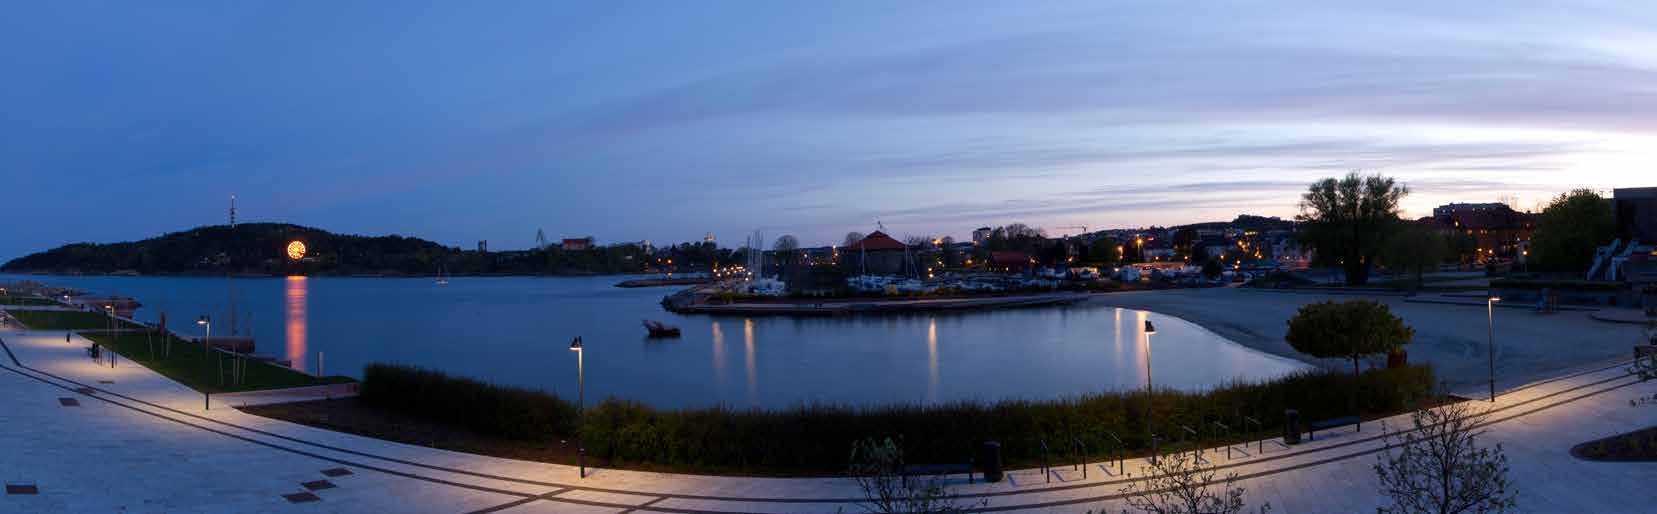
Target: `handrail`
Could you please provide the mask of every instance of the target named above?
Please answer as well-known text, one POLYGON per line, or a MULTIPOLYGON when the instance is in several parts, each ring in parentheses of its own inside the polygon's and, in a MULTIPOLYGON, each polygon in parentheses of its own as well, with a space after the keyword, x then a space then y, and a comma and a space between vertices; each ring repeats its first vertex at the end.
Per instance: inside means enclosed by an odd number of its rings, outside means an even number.
POLYGON ((1217 420, 1212 422, 1214 425, 1219 427, 1224 433, 1222 441, 1226 446, 1226 458, 1231 460, 1233 448, 1230 442, 1231 438, 1231 428, 1227 425, 1217 420))
POLYGON ((1113 452, 1116 458, 1118 465, 1118 475, 1123 474, 1125 470, 1123 466, 1125 449, 1125 445, 1119 437, 1113 432, 1106 431, 1106 433, 1116 444, 1113 452))
POLYGON ((1044 438, 1040 442, 1042 463, 1041 467, 1048 483, 1051 483, 1051 473, 1049 465, 1049 448, 1044 438))
POLYGON ((1086 447, 1082 440, 1077 436, 1072 438, 1077 455, 1077 461, 1073 470, 1079 468, 1082 472, 1085 480, 1088 476, 1086 460, 1087 456, 1086 447))
MULTIPOLYGON (((1260 431, 1264 431, 1264 426, 1262 422, 1250 416, 1245 415, 1243 418, 1245 424, 1252 424, 1260 431)), ((1264 455, 1263 446, 1265 438, 1259 439, 1257 452, 1264 455)))

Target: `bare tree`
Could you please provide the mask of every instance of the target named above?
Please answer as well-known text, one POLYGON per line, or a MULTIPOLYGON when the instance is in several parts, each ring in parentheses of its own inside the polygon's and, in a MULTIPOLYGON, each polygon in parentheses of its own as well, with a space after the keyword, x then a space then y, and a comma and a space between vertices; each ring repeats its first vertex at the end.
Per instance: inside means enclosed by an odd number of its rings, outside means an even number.
POLYGON ((849 247, 865 238, 865 234, 859 232, 853 231, 846 234, 841 247, 849 247))
MULTIPOLYGON (((1244 497, 1246 489, 1236 485, 1236 472, 1221 478, 1212 468, 1188 453, 1162 456, 1155 461, 1146 472, 1147 479, 1132 482, 1121 490, 1128 506, 1136 512, 1155 514, 1235 514, 1243 512, 1247 507, 1244 497)), ((1264 504, 1256 511, 1263 514, 1271 511, 1270 504, 1264 504)))
POLYGON ((1474 412, 1466 401, 1436 408, 1422 408, 1412 415, 1414 430, 1386 434, 1387 450, 1378 456, 1374 469, 1382 486, 1382 491, 1392 502, 1391 507, 1381 508, 1382 512, 1415 514, 1500 513, 1515 509, 1515 493, 1507 477, 1508 467, 1504 452, 1499 444, 1492 448, 1479 447, 1477 438, 1485 432, 1478 428, 1486 416, 1474 412))
POLYGON ((866 501, 863 506, 868 512, 884 514, 899 513, 954 513, 965 512, 966 508, 945 494, 943 485, 934 479, 916 479, 912 485, 905 483, 901 473, 904 460, 901 446, 888 437, 882 440, 870 438, 854 443, 851 451, 849 473, 863 491, 866 501))

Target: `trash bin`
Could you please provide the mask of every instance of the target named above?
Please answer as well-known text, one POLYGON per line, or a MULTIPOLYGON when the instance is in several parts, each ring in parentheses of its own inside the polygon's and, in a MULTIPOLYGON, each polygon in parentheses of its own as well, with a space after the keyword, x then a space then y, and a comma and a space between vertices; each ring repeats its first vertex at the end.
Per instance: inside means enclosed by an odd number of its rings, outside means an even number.
POLYGON ((1004 477, 1001 448, 1001 444, 996 441, 985 441, 982 446, 979 461, 985 482, 990 483, 999 483, 1004 477))
POLYGON ((1285 420, 1283 440, 1285 444, 1292 445, 1300 443, 1300 432, 1299 428, 1300 416, 1298 410, 1288 408, 1285 412, 1285 420))

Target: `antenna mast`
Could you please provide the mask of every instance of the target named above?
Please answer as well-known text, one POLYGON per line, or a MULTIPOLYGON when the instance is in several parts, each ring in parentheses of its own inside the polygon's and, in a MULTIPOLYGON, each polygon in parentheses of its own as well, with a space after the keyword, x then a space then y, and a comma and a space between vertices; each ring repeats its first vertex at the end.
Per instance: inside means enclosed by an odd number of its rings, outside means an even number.
POLYGON ((230 228, 234 229, 236 225, 236 210, 235 203, 236 197, 234 193, 230 196, 229 219, 229 224, 230 228))

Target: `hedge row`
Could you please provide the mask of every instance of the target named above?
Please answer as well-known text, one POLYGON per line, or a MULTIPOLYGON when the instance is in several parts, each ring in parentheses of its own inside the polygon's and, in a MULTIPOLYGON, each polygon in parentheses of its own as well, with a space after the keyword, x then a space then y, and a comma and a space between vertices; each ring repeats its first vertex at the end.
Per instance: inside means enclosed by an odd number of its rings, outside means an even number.
POLYGON ((1579 280, 1536 280, 1505 278, 1491 281, 1490 288, 1495 289, 1551 289, 1565 291, 1620 291, 1628 288, 1623 282, 1614 282, 1579 280))
POLYGON ((452 377, 436 371, 400 365, 371 364, 365 367, 359 396, 365 403, 390 409, 440 423, 466 427, 477 432, 524 440, 546 440, 575 433, 576 409, 569 402, 537 390, 496 385, 466 378, 452 377))
MULTIPOLYGON (((1413 367, 1369 371, 1359 376, 1333 371, 1308 371, 1261 383, 1238 383, 1199 394, 1160 389, 1149 397, 1143 392, 1102 393, 1064 400, 871 407, 809 405, 779 410, 713 408, 665 411, 627 400, 609 399, 588 410, 580 429, 590 456, 613 463, 651 464, 712 471, 835 472, 843 470, 852 442, 869 437, 900 437, 911 462, 961 462, 985 440, 1001 441, 1005 458, 1013 465, 1039 462, 1043 442, 1047 442, 1055 462, 1073 459, 1074 440, 1081 440, 1091 458, 1105 458, 1117 451, 1140 452, 1149 447, 1148 420, 1162 436, 1164 448, 1176 447, 1184 425, 1200 432, 1199 438, 1211 444, 1223 435, 1215 421, 1233 427, 1233 438, 1281 434, 1284 409, 1298 409, 1306 421, 1354 414, 1381 415, 1399 412, 1428 397, 1434 383, 1430 368, 1413 367), (1242 421, 1248 415, 1265 423, 1259 428, 1242 421), (1147 405, 1155 406, 1147 420, 1147 405)), ((362 390, 364 400, 438 421, 464 425, 483 432, 523 439, 543 439, 571 434, 573 411, 569 403, 545 393, 490 385, 424 370, 384 365, 369 366, 362 390)))

